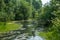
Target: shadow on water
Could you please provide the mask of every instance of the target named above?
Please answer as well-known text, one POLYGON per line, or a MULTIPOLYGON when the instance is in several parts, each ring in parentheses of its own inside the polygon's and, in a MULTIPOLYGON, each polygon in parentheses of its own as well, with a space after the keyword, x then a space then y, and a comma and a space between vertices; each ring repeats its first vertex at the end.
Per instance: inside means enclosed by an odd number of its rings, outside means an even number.
MULTIPOLYGON (((44 40, 44 38, 41 37, 38 35, 38 31, 37 30, 35 30, 35 28, 34 28, 37 25, 33 23, 32 25, 30 25, 28 22, 26 23, 26 20, 25 23, 23 24, 23 26, 27 26, 27 29, 23 31, 26 31, 26 32, 21 34, 14 39, 14 40, 44 40), (31 27, 28 27, 28 26, 31 26, 31 27), (29 24, 29 25, 28 24, 29 24), (28 25, 28 26, 27 25, 28 25)), ((25 28, 25 27, 24 28, 25 28)))

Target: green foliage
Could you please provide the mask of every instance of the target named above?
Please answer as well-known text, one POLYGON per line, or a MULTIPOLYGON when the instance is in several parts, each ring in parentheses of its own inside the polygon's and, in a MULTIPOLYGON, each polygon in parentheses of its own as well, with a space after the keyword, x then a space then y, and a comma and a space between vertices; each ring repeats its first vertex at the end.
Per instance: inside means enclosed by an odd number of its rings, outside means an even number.
POLYGON ((7 0, 1 0, 0 3, 0 17, 1 19, 5 18, 7 20, 5 21, 13 20, 14 16, 13 10, 14 12, 14 6, 15 6, 13 2, 10 0, 11 1, 7 0))
MULTIPOLYGON (((37 20, 37 24, 35 25, 37 25, 36 28, 43 27, 45 30, 45 32, 40 32, 42 33, 38 34, 46 38, 46 40, 60 40, 59 36, 60 38, 60 0, 51 0, 50 3, 46 3, 42 8, 42 4, 41 0, 0 0, 0 32, 4 32, 17 29, 20 28, 17 26, 20 26, 14 23, 9 24, 11 23, 7 23, 7 21, 11 21, 15 20, 13 21, 20 20, 33 20, 31 19, 36 20, 37 20)), ((29 28, 31 27, 26 26, 28 23, 27 21, 23 21, 23 27, 27 28, 27 31, 31 30, 29 28)), ((33 21, 33 23, 34 23, 34 22, 33 21)), ((31 28, 31 29, 32 29, 33 28, 31 28)))
POLYGON ((41 5, 42 7, 41 0, 38 1, 34 0, 36 1, 32 0, 31 1, 27 0, 0 0, 0 12, 1 16, 0 14, 1 19, 4 19, 5 17, 6 21, 15 20, 23 20, 28 19, 28 18, 33 16, 33 14, 35 15, 36 15, 35 12, 35 10, 40 9, 41 5), (33 11, 34 13, 32 14, 32 13, 33 11))
POLYGON ((60 3, 59 3, 60 1, 59 0, 52 0, 50 1, 50 4, 48 4, 48 6, 46 6, 46 3, 43 9, 44 9, 44 11, 42 11, 43 14, 42 15, 44 15, 41 18, 43 18, 44 21, 47 19, 51 21, 50 24, 48 26, 46 26, 47 28, 45 31, 47 31, 47 32, 43 32, 39 34, 46 38, 46 40, 60 40, 60 16, 59 15, 60 15, 60 3), (44 19, 45 19, 45 20, 44 19), (48 31, 47 30, 48 30, 48 31))
POLYGON ((7 22, 5 26, 4 24, 3 26, 4 22, 0 22, 0 32, 3 32, 1 33, 6 32, 13 30, 15 30, 20 28, 22 27, 18 24, 16 24, 12 22, 7 22))
POLYGON ((32 6, 37 10, 41 9, 39 8, 42 7, 42 5, 41 0, 32 0, 32 6))
POLYGON ((31 7, 28 2, 21 0, 20 3, 20 4, 17 8, 15 18, 17 20, 26 20, 31 16, 29 16, 31 13, 31 7))

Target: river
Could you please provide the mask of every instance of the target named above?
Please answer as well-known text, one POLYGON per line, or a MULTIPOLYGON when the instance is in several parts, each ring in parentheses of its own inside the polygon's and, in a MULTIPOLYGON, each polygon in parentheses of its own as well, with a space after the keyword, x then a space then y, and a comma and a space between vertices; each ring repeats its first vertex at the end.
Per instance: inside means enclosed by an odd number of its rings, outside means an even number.
MULTIPOLYGON (((28 22, 31 24, 27 25, 28 23, 26 25, 26 21, 24 25, 23 23, 24 26, 28 25, 26 26, 28 27, 26 31, 25 29, 23 30, 28 32, 24 33, 23 33, 19 35, 15 38, 13 39, 16 40, 44 40, 44 38, 42 38, 42 37, 38 35, 38 30, 35 30, 34 27, 36 27, 36 22, 34 23, 35 22, 32 23, 28 22), (31 34, 32 34, 32 35, 31 36, 31 34)), ((42 29, 43 28, 40 28, 40 32, 42 29)))
POLYGON ((0 40, 43 40, 45 39, 41 37, 38 33, 42 32, 43 28, 41 28, 41 27, 37 29, 37 22, 33 21, 27 21, 29 22, 25 21, 19 22, 20 21, 16 22, 13 22, 20 25, 21 28, 21 24, 22 24, 22 28, 16 29, 18 30, 12 30, 6 33, 1 34, 0 36, 0 40))
POLYGON ((43 38, 37 35, 33 36, 29 36, 29 38, 25 38, 27 37, 23 35, 25 34, 21 35, 23 36, 20 35, 13 40, 45 40, 43 38))

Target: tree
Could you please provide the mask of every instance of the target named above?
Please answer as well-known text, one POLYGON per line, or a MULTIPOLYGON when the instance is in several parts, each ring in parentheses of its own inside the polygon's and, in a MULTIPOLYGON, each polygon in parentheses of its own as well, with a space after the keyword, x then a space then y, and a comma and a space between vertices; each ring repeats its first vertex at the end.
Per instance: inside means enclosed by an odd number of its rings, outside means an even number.
POLYGON ((28 4, 30 3, 26 3, 28 2, 22 0, 21 2, 20 0, 20 3, 17 7, 16 9, 15 20, 26 20, 30 17, 29 16, 31 13, 30 7, 32 7, 28 4))
MULTIPOLYGON (((50 20, 51 21, 49 25, 48 24, 48 22, 47 24, 48 26, 47 27, 48 32, 47 30, 48 37, 47 35, 47 37, 48 39, 46 40, 60 40, 59 36, 60 38, 59 34, 60 36, 60 15, 59 17, 60 13, 60 1, 58 0, 51 0, 48 6, 47 7, 45 3, 44 9, 44 13, 41 15, 43 15, 42 18, 45 19, 43 18, 50 20), (46 7, 46 8, 45 9, 45 7, 46 7)), ((45 21, 45 20, 44 19, 44 21, 45 21)), ((45 24, 46 24, 46 23, 45 22, 45 24)))
POLYGON ((52 35, 53 34, 52 36, 55 36, 51 39, 56 40, 60 40, 59 36, 60 37, 59 35, 60 31, 60 15, 59 17, 60 13, 60 0, 51 0, 51 6, 53 7, 53 11, 52 14, 56 16, 55 19, 52 19, 52 23, 53 23, 52 27, 50 31, 53 31, 52 35))
MULTIPOLYGON (((14 17, 14 14, 13 11, 14 11, 14 8, 15 6, 14 3, 12 2, 12 0, 2 0, 0 1, 0 8, 2 8, 0 9, 1 18, 3 19, 4 18, 6 19, 6 21, 13 20, 14 17), (4 16, 2 17, 2 16, 4 16)), ((5 20, 4 21, 5 21, 5 20)))
POLYGON ((42 7, 42 3, 41 0, 32 0, 32 4, 35 9, 38 10, 42 7))

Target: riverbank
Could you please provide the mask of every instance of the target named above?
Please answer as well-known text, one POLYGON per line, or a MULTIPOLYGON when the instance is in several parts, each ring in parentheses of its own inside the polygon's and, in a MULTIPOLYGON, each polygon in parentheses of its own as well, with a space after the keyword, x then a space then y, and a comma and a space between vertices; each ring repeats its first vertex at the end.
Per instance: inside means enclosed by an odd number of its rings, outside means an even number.
POLYGON ((0 33, 8 32, 8 31, 20 29, 22 27, 20 26, 22 25, 18 24, 11 22, 6 22, 6 25, 4 25, 4 22, 0 22, 0 33))

